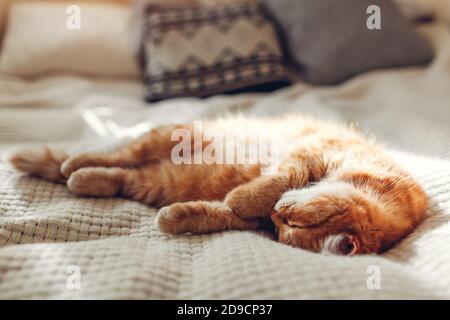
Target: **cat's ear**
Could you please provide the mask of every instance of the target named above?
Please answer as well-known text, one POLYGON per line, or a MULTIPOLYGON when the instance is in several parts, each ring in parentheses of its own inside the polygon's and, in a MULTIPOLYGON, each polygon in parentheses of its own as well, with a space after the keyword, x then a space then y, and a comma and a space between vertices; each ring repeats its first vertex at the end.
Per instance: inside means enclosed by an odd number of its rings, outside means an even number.
POLYGON ((346 233, 334 235, 329 236, 324 240, 321 252, 325 254, 333 254, 338 255, 353 256, 357 254, 361 253, 362 249, 360 240, 356 236, 346 233))

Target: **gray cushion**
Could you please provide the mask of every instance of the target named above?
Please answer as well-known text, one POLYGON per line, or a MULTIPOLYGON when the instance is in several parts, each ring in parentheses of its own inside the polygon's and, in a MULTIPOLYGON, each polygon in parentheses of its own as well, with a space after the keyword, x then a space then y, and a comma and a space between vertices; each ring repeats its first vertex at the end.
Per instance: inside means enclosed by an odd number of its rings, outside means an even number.
POLYGON ((289 53, 296 64, 302 68, 301 74, 304 80, 318 84, 332 84, 337 83, 357 74, 371 69, 412 65, 429 62, 433 56, 432 48, 422 36, 418 34, 408 20, 402 16, 394 3, 389 0, 263 0, 278 21, 284 35, 289 53), (381 30, 369 30, 365 24, 369 16, 366 12, 369 5, 378 5, 381 9, 381 30))

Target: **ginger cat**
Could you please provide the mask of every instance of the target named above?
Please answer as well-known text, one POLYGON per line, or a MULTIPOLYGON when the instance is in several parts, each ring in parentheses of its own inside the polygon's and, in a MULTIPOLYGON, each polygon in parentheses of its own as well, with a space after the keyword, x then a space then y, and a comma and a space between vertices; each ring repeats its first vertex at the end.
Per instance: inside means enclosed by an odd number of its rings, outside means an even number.
MULTIPOLYGON (((272 175, 261 175, 262 164, 175 164, 171 159, 172 150, 179 143, 171 139, 174 130, 183 129, 195 135, 194 125, 169 125, 154 129, 141 137, 111 153, 88 153, 70 157, 66 153, 47 148, 19 150, 9 156, 9 161, 16 170, 56 182, 65 183, 70 191, 81 196, 112 197, 121 196, 161 208, 156 221, 161 231, 171 234, 191 233, 198 234, 234 229, 238 230, 257 229, 272 219, 279 242, 313 251, 348 255, 383 252, 391 247, 413 230, 424 218, 427 205, 427 196, 413 178, 399 167, 370 140, 352 128, 294 114, 282 118, 248 119, 241 117, 204 122, 204 129, 212 128, 232 137, 238 131, 251 134, 258 128, 264 128, 265 138, 275 135, 279 137, 279 161, 272 166, 272 175)), ((192 141, 192 154, 198 150, 198 142, 192 141)), ((202 148, 210 143, 201 140, 202 148)))

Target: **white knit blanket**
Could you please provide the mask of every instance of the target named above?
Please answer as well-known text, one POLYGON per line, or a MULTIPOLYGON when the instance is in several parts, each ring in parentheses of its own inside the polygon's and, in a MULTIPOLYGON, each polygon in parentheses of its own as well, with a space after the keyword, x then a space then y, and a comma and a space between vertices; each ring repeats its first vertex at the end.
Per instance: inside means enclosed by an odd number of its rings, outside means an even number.
POLYGON ((207 100, 181 99, 146 107, 139 101, 142 88, 138 83, 105 82, 69 77, 49 78, 29 83, 15 78, 0 77, 0 138, 1 150, 24 143, 45 141, 70 145, 96 137, 136 133, 150 126, 170 121, 176 116, 178 121, 188 121, 240 110, 253 116, 299 111, 358 123, 362 129, 374 133, 385 146, 422 184, 430 197, 429 218, 399 245, 382 255, 352 257, 322 256, 274 242, 271 235, 260 232, 225 232, 200 236, 168 236, 160 233, 154 226, 155 210, 139 203, 120 199, 91 199, 74 197, 62 186, 18 175, 0 163, 0 298, 246 298, 334 298, 338 299, 355 298, 450 298, 450 33, 444 26, 431 26, 426 31, 437 47, 438 55, 434 63, 428 67, 378 71, 362 75, 338 87, 316 88, 300 84, 269 95, 243 95, 232 97, 215 97, 207 100), (115 110, 113 114, 102 112, 105 106, 115 110), (123 129, 139 123, 132 131, 123 129))

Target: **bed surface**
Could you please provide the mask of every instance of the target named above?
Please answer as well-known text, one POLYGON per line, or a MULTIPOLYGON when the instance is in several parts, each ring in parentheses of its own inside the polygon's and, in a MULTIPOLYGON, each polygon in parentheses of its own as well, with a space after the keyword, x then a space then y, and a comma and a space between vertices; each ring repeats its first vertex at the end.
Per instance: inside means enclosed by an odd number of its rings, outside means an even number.
POLYGON ((214 298, 223 299, 246 298, 331 298, 335 299, 358 298, 366 299, 379 298, 450 298, 450 140, 450 30, 444 26, 435 23, 424 30, 437 47, 438 54, 433 64, 427 67, 377 71, 362 75, 336 87, 320 88, 300 84, 269 94, 244 94, 236 96, 218 96, 204 100, 191 98, 171 100, 149 106, 140 101, 144 90, 138 81, 124 80, 93 80, 64 75, 44 78, 31 82, 4 76, 0 77, 0 153, 14 146, 46 142, 80 149, 89 148, 99 140, 109 142, 138 134, 153 126, 169 122, 175 113, 178 121, 188 121, 236 112, 242 112, 251 116, 274 115, 297 111, 346 122, 357 122, 361 129, 373 133, 392 155, 422 183, 430 198, 427 220, 395 248, 380 256, 337 257, 315 254, 277 243, 269 235, 262 232, 224 232, 210 235, 172 237, 160 233, 154 226, 155 210, 139 203, 118 199, 92 199, 78 198, 68 193, 64 187, 14 173, 4 163, 0 163, 0 298, 214 298), (372 290, 367 285, 371 270, 379 270, 381 288, 372 290), (69 288, 74 265, 81 273, 81 287, 78 291, 69 288))

